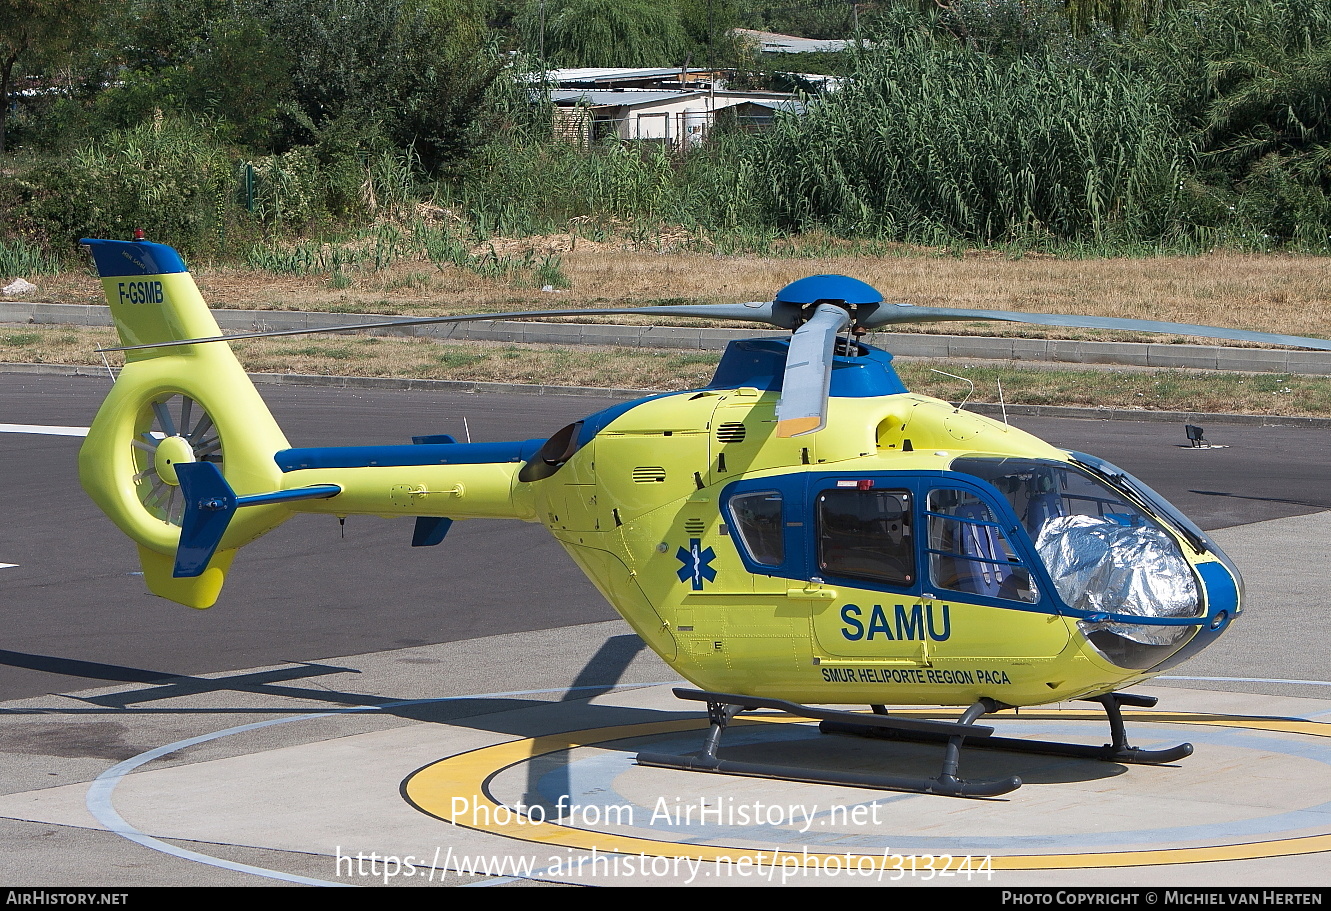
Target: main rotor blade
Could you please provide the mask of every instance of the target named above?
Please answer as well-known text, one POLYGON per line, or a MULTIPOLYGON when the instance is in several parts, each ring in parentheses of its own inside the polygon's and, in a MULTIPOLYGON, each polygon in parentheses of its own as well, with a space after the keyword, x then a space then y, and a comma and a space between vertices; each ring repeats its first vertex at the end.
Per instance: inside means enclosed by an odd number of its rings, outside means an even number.
POLYGON ((126 346, 99 348, 99 352, 126 351, 261 338, 382 329, 411 326, 509 319, 535 319, 577 316, 618 315, 651 315, 719 319, 763 323, 786 329, 795 327, 800 309, 797 305, 769 301, 729 304, 667 305, 627 308, 596 308, 477 314, 383 321, 332 327, 265 331, 126 346))
POLYGON ((810 319, 796 330, 790 342, 784 373, 781 397, 776 406, 777 437, 792 437, 819 431, 825 426, 836 337, 850 324, 850 315, 845 309, 827 304, 819 304, 810 319))
POLYGON ((1331 340, 1242 330, 1211 326, 1134 319, 1009 311, 927 307, 904 304, 884 304, 862 321, 866 328, 879 328, 895 324, 943 321, 1000 321, 1073 328, 1105 329, 1163 333, 1323 350, 1331 350, 1331 340))

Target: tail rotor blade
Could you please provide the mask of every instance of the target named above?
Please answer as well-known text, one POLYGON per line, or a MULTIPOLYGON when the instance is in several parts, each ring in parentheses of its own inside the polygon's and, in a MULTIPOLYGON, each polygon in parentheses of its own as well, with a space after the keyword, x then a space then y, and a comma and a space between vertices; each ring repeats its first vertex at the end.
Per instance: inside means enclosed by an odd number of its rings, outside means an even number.
POLYGON ((848 327, 851 318, 847 310, 829 304, 820 304, 812 317, 795 331, 790 344, 784 373, 781 397, 777 405, 777 436, 785 438, 816 432, 825 426, 835 342, 839 333, 848 327))

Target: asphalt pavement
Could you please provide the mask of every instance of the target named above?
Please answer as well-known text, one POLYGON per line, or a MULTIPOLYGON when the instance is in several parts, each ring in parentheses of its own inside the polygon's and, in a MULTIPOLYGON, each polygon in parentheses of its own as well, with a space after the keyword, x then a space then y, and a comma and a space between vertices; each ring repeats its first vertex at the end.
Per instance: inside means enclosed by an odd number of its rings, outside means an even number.
MULTIPOLYGON (((1249 613, 1222 641, 1150 687, 1166 712, 1132 721, 1145 739, 1193 739, 1199 751, 1174 767, 1088 768, 1085 762, 1022 760, 1027 786, 1004 802, 856 793, 628 767, 602 729, 645 740, 685 736, 668 727, 699 715, 669 695, 675 675, 639 643, 541 527, 509 522, 461 522, 440 547, 412 549, 410 522, 301 516, 241 552, 218 606, 196 612, 145 594, 132 548, 85 498, 75 476, 78 436, 0 432, 5 521, 0 527, 4 631, 0 646, 0 881, 33 885, 241 885, 292 882, 377 883, 341 861, 353 852, 416 859, 420 875, 383 877, 389 884, 704 883, 683 845, 797 851, 897 852, 991 857, 991 875, 931 879, 932 885, 1163 884, 1329 885, 1331 771, 1319 718, 1331 715, 1325 568, 1331 564, 1331 463, 1327 430, 1215 424, 1206 437, 1226 448, 1188 449, 1182 426, 1016 417, 1012 422, 1058 445, 1097 454, 1133 472, 1212 531, 1248 579, 1249 613), (537 794, 614 795, 643 814, 631 825, 582 825, 553 833, 446 822, 469 776, 478 773, 495 799, 511 804, 537 794), (704 800, 771 801, 822 807, 820 830, 796 824, 694 827, 649 820, 664 792, 685 807, 704 800), (585 831, 605 832, 605 850, 674 860, 674 868, 587 874, 551 860, 588 856, 585 831), (536 866, 467 872, 456 863, 459 850, 536 866), (833 807, 880 806, 887 818, 876 828, 838 820, 833 807), (552 753, 531 738, 572 730, 585 732, 576 746, 552 753), (420 785, 424 799, 403 799, 432 774, 453 785, 420 785)), ((491 440, 542 437, 607 403, 581 397, 476 395, 275 387, 262 391, 294 446, 404 442, 423 432, 491 440)), ((102 378, 0 376, 0 423, 86 427, 110 383, 102 378)), ((755 725, 738 749, 827 749, 805 727, 784 722, 755 725)), ((1090 724, 1055 712, 1016 719, 1035 733, 1090 724)), ((713 864, 707 884, 753 885, 753 877, 713 864)), ((857 885, 811 871, 806 858, 794 882, 857 885)), ((1012 761, 965 756, 969 770, 1000 771, 1012 761)))

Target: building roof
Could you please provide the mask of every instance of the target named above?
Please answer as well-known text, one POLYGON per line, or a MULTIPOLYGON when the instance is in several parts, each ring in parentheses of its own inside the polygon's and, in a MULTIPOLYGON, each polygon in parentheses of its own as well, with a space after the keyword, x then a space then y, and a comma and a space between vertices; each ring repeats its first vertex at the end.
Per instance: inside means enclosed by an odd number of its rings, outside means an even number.
POLYGON ((788 94, 759 92, 713 92, 693 90, 642 90, 552 89, 550 95, 552 103, 559 105, 585 105, 593 107, 633 106, 694 99, 718 110, 738 104, 752 104, 770 109, 800 113, 807 107, 788 94))
POLYGON ((833 52, 845 50, 855 45, 856 41, 847 39, 810 39, 749 29, 737 28, 731 30, 736 36, 754 41, 763 53, 794 53, 833 52))
POLYGON ((661 68, 627 68, 584 67, 552 70, 548 73, 548 78, 553 82, 560 85, 577 84, 592 84, 619 81, 670 77, 685 74, 697 74, 714 72, 706 68, 667 67, 661 68))
POLYGON ((687 90, 634 90, 552 89, 550 95, 551 101, 557 105, 585 104, 592 106, 615 106, 647 104, 698 96, 698 92, 687 90))
POLYGON ((782 100, 752 99, 740 103, 737 107, 748 105, 765 108, 775 111, 802 114, 807 108, 807 104, 795 99, 787 98, 782 100))

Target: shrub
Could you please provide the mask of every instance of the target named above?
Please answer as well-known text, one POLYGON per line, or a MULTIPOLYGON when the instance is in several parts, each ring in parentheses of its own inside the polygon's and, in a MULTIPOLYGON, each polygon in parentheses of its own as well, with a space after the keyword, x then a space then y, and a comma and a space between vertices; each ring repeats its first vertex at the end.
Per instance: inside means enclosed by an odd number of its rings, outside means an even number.
POLYGON ((130 238, 139 227, 152 239, 173 244, 188 255, 213 251, 221 239, 234 178, 233 161, 204 126, 193 121, 162 118, 130 130, 114 132, 65 158, 40 161, 17 181, 21 199, 15 217, 19 231, 44 240, 51 250, 71 249, 80 237, 130 238))

